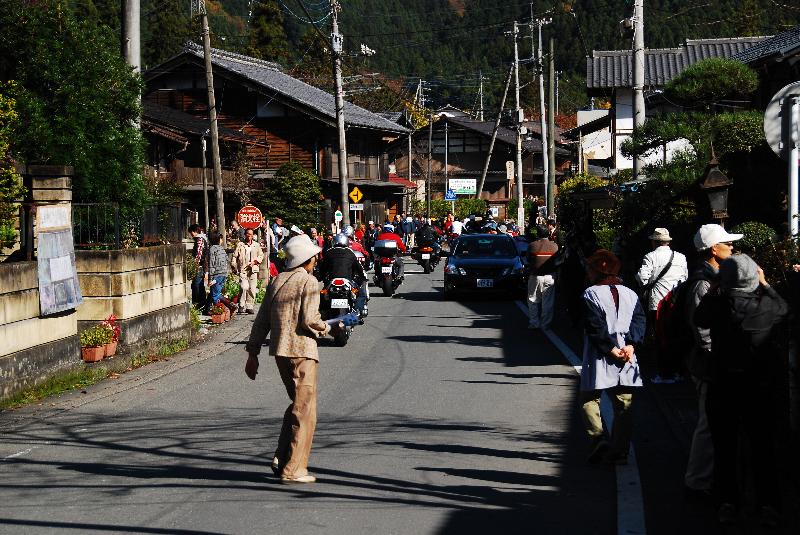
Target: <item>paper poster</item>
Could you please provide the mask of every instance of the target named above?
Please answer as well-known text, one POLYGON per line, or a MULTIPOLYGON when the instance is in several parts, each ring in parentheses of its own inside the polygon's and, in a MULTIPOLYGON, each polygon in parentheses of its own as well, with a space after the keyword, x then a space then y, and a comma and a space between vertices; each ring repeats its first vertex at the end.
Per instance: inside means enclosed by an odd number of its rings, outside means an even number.
MULTIPOLYGON (((38 237, 38 270, 40 305, 40 315, 45 316, 55 314, 76 308, 82 301, 82 297, 76 268, 72 229, 68 227, 57 231, 46 231, 41 228, 38 237)), ((57 223, 62 221, 57 214, 55 219, 49 219, 57 223)))

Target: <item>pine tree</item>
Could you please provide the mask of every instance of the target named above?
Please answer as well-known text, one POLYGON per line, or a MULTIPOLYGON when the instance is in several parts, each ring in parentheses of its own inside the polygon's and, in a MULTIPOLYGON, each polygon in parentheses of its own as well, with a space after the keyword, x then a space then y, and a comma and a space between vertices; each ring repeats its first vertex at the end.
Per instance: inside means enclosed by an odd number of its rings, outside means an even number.
POLYGON ((183 45, 193 37, 189 8, 189 2, 182 0, 162 0, 158 5, 158 9, 151 9, 156 0, 151 0, 142 12, 147 16, 142 22, 143 34, 142 60, 144 70, 159 64, 180 52, 183 45))
POLYGON ((290 57, 290 48, 284 25, 284 14, 277 2, 273 0, 262 0, 254 3, 250 25, 251 36, 250 41, 249 54, 258 58, 283 64, 287 63, 290 57))

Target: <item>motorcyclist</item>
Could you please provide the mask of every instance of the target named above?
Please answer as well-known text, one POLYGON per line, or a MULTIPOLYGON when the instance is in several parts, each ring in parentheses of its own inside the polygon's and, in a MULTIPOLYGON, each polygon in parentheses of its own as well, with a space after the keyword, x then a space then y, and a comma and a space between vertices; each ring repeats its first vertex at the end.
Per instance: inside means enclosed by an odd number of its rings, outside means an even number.
MULTIPOLYGON (((394 226, 388 223, 383 226, 383 230, 377 237, 376 241, 388 240, 393 241, 397 244, 397 248, 399 252, 405 252, 407 249, 401 237, 394 232, 394 226)), ((396 257, 396 262, 399 267, 399 277, 403 279, 404 273, 404 266, 402 258, 399 253, 396 257)))
POLYGON ((361 289, 355 307, 364 315, 368 314, 366 302, 369 297, 368 292, 365 288, 367 284, 367 276, 361 264, 356 257, 355 253, 350 249, 351 241, 345 234, 341 233, 334 236, 333 245, 324 255, 321 270, 323 279, 326 283, 335 278, 345 278, 361 289))
POLYGON ((417 231, 415 236, 417 247, 429 246, 433 248, 435 254, 439 254, 441 248, 438 242, 438 237, 440 233, 437 229, 430 224, 430 220, 426 219, 417 231))

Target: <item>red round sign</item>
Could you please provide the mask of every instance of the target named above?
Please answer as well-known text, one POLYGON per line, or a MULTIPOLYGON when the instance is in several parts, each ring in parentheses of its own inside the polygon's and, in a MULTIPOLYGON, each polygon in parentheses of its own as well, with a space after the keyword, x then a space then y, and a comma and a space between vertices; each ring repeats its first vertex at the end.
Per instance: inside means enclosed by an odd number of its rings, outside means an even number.
POLYGON ((257 229, 263 224, 263 217, 261 211, 256 207, 252 205, 246 205, 240 209, 240 210, 237 214, 236 219, 241 227, 247 229, 257 229))

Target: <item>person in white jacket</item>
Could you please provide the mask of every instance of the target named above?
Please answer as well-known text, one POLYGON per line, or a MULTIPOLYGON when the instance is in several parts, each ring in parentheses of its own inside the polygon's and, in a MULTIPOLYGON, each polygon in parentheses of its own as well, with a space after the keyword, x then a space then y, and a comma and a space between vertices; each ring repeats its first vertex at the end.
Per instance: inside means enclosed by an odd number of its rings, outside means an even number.
MULTIPOLYGON (((661 300, 680 283, 688 280, 688 264, 685 255, 672 250, 670 246, 672 239, 667 228, 656 228, 649 238, 654 249, 645 256, 636 277, 643 290, 643 304, 646 308, 648 328, 653 332, 656 322, 656 311, 661 300)), ((656 343, 657 374, 651 379, 653 383, 673 383, 680 380, 677 364, 672 356, 664 354, 659 348, 660 344, 656 343)))

